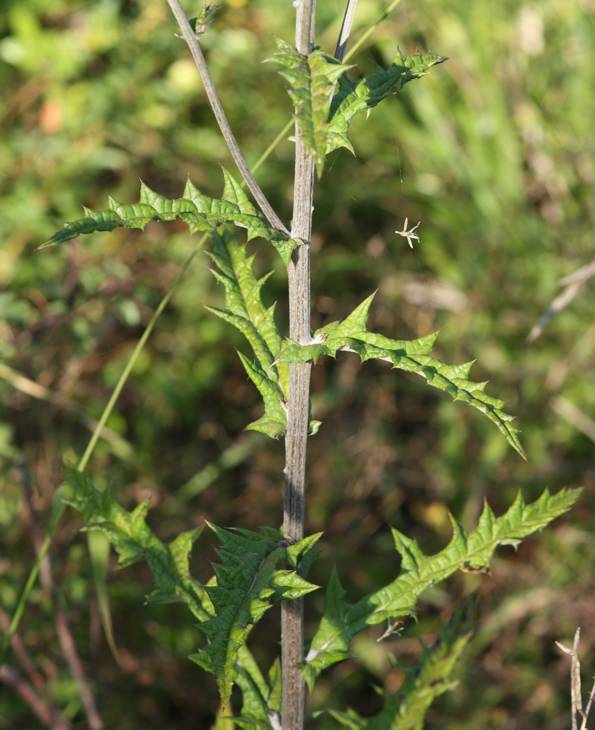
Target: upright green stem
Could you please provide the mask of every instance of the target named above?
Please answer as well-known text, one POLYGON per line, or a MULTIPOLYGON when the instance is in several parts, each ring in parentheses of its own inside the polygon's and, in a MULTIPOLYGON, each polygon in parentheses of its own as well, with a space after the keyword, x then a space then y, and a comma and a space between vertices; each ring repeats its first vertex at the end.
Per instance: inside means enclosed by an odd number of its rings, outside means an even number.
MULTIPOLYGON (((305 243, 296 250, 288 270, 289 292, 289 322, 290 338, 304 345, 310 340, 310 248, 312 225, 314 178, 314 164, 303 140, 297 120, 295 126, 295 157, 293 211, 291 234, 305 243)), ((305 468, 309 419, 310 364, 291 364, 290 371, 286 449, 283 534, 292 542, 303 538, 304 529, 305 468)), ((282 606, 282 659, 283 679, 282 730, 302 730, 304 725, 305 683, 299 667, 303 659, 303 606, 301 601, 287 601, 282 606)), ((296 11, 296 49, 306 55, 313 49, 316 0, 299 0, 296 11)))

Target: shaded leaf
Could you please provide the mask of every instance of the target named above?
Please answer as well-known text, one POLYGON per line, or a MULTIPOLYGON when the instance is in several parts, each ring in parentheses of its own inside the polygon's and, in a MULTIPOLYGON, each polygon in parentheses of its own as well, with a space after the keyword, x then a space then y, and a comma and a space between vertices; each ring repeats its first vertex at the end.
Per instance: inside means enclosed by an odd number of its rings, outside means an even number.
POLYGON ((183 532, 170 543, 164 543, 156 537, 146 522, 148 502, 143 502, 130 512, 121 507, 112 497, 109 491, 99 491, 87 475, 73 468, 68 468, 65 477, 64 501, 82 514, 87 529, 100 530, 107 537, 117 553, 121 567, 127 567, 140 561, 146 561, 153 575, 155 587, 147 600, 157 602, 184 601, 197 619, 204 620, 208 616, 201 599, 199 585, 191 578, 189 570, 189 556, 193 545, 203 528, 183 532))
POLYGON ((345 712, 329 711, 340 724, 353 730, 422 730, 426 712, 437 697, 454 688, 457 684, 450 678, 470 637, 471 622, 469 619, 470 609, 475 597, 471 596, 460 609, 456 611, 448 624, 439 628, 438 639, 430 648, 424 647, 419 661, 415 667, 407 671, 405 680, 398 692, 384 694, 384 708, 378 715, 366 718, 360 716, 352 710, 345 712))
POLYGON ((242 694, 242 710, 240 716, 235 720, 237 726, 248 730, 281 730, 281 674, 280 663, 278 659, 272 665, 268 675, 268 680, 264 678, 254 659, 248 652, 241 654, 241 659, 236 680, 242 694))

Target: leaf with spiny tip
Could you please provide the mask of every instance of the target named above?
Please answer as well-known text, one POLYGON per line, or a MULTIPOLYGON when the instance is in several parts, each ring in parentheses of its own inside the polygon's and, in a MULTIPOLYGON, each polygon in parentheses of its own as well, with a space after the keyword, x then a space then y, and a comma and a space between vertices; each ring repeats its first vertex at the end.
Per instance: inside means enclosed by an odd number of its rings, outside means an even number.
POLYGON ((249 425, 248 429, 260 431, 273 438, 277 438, 286 432, 286 414, 284 406, 288 390, 288 365, 275 362, 282 345, 282 339, 275 322, 274 305, 267 307, 262 303, 261 290, 269 275, 258 278, 253 271, 253 257, 248 254, 247 247, 239 242, 231 232, 213 235, 213 247, 209 255, 214 265, 211 272, 223 287, 225 294, 225 308, 207 307, 209 311, 231 324, 245 336, 255 356, 255 362, 240 354, 242 364, 263 398, 265 410, 264 416, 249 425))
POLYGON ((216 676, 222 704, 228 703, 236 676, 238 659, 253 627, 276 600, 282 598, 287 600, 304 595, 317 587, 306 581, 293 570, 278 568, 278 564, 287 557, 286 548, 279 530, 263 528, 258 533, 243 529, 224 529, 208 523, 209 528, 217 535, 219 543, 218 554, 219 562, 213 566, 217 580, 215 584, 204 588, 212 601, 213 614, 199 626, 207 638, 207 645, 190 658, 195 662, 216 676))
POLYGON ((445 61, 445 57, 432 54, 421 54, 408 57, 398 56, 392 64, 386 69, 378 66, 375 70, 358 81, 350 80, 346 73, 340 78, 337 92, 333 98, 327 130, 326 154, 343 146, 353 152, 353 147, 348 137, 349 128, 354 117, 359 113, 364 111, 368 112, 386 98, 399 92, 408 83, 425 75, 432 67, 445 61))
POLYGON ((294 105, 295 115, 303 140, 314 159, 318 176, 322 175, 328 144, 328 122, 332 92, 337 81, 350 67, 341 63, 317 49, 306 55, 299 52, 283 40, 277 40, 278 50, 271 59, 281 66, 280 73, 289 83, 288 93, 294 105))
POLYGON ((88 234, 98 231, 109 231, 122 227, 143 229, 152 220, 166 222, 181 220, 187 224, 193 233, 198 231, 215 232, 221 225, 230 224, 246 229, 248 240, 258 237, 268 240, 276 249, 287 266, 293 251, 300 243, 271 226, 263 215, 256 210, 233 177, 225 169, 224 174, 224 199, 211 198, 203 194, 188 180, 182 198, 171 199, 158 194, 141 181, 139 203, 124 205, 109 196, 109 209, 96 211, 89 208, 84 208, 85 217, 66 224, 38 249, 72 240, 82 234, 88 234))
POLYGON ((452 518, 453 536, 446 547, 434 555, 425 555, 416 542, 393 528, 392 532, 396 550, 402 556, 401 573, 391 583, 351 604, 346 601, 338 580, 332 579, 327 590, 325 612, 306 657, 303 672, 310 687, 322 670, 347 657, 349 644, 355 635, 368 626, 412 615, 420 595, 431 586, 443 581, 458 570, 481 569, 488 568, 498 545, 516 545, 523 538, 538 531, 571 508, 578 498, 581 489, 564 489, 553 495, 546 489, 537 500, 527 505, 519 492, 514 502, 504 515, 496 518, 490 507, 486 504, 475 529, 468 533, 452 518))
POLYGON ((282 405, 283 401, 283 394, 277 381, 269 378, 266 373, 242 354, 238 353, 242 363, 250 379, 257 388, 262 397, 265 410, 264 416, 245 427, 249 430, 259 431, 274 439, 278 438, 286 432, 287 414, 282 405))
POLYGON ((483 414, 496 425, 511 446, 525 459, 525 455, 518 436, 519 431, 512 425, 513 417, 505 412, 503 402, 484 393, 485 383, 475 383, 467 378, 474 361, 456 365, 447 365, 431 355, 437 332, 412 340, 395 340, 367 330, 367 321, 374 294, 366 299, 345 320, 330 323, 316 331, 312 343, 301 345, 290 340, 285 341, 277 357, 277 363, 298 363, 311 361, 315 362, 323 355, 335 357, 338 351, 355 352, 363 362, 373 359, 388 361, 395 368, 414 373, 426 379, 428 385, 447 392, 455 401, 463 401, 483 414))
POLYGON ((155 587, 147 599, 152 602, 184 601, 198 620, 204 620, 208 615, 202 602, 199 589, 189 572, 189 556, 194 543, 202 532, 202 527, 186 531, 169 543, 165 543, 158 539, 146 523, 148 503, 141 503, 130 513, 117 503, 108 491, 102 491, 96 488, 89 476, 73 468, 66 468, 64 502, 80 512, 85 522, 85 529, 96 529, 105 534, 117 553, 121 567, 127 567, 143 560, 148 564, 153 576, 155 587))

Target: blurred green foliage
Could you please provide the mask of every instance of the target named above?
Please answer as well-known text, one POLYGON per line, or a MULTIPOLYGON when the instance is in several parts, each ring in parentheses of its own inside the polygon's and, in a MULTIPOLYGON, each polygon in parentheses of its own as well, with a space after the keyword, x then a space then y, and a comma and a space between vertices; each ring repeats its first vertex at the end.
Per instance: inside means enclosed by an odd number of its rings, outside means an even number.
MULTIPOLYGON (((593 506, 594 446, 569 402, 589 420, 595 411, 593 289, 586 286, 534 343, 526 335, 559 291, 558 280, 593 259, 595 8, 592 0, 404 1, 357 57, 365 71, 393 59, 399 45, 406 53, 425 49, 450 57, 435 73, 353 126, 355 158, 346 151, 333 153, 317 193, 313 249, 314 328, 340 318, 378 286, 373 326, 395 337, 418 337, 440 328, 440 354, 451 363, 478 357, 473 376, 488 380, 518 418, 528 463, 511 454, 500 434, 472 412, 379 364, 362 365, 349 356, 317 365, 313 378, 315 412, 324 425, 310 445, 308 532, 323 530, 320 579, 336 564, 352 595, 360 595, 394 574, 387 521, 433 550, 448 533, 446 506, 471 525, 486 495, 499 511, 520 485, 531 500, 546 486, 583 484, 587 491, 573 515, 513 555, 497 559, 492 577, 464 576, 427 595, 419 622, 381 645, 364 635, 355 646, 358 661, 340 664, 312 695, 312 708, 353 706, 364 715, 378 709, 370 682, 398 689, 405 665, 421 653, 417 636, 430 637, 434 619, 480 582, 479 627, 467 650, 459 688, 439 701, 429 716, 429 728, 565 728, 568 707, 567 662, 552 645, 583 627, 583 652, 595 656, 593 506), (421 222, 421 243, 412 251, 395 233, 405 217, 421 222)), ((219 194, 220 164, 231 165, 184 45, 177 37, 165 2, 136 3, 125 0, 4 0, 0 16, 0 600, 2 615, 11 613, 33 559, 31 529, 22 504, 22 481, 32 480, 37 524, 43 530, 65 457, 78 457, 143 327, 194 245, 185 229, 151 224, 144 235, 128 231, 93 236, 41 255, 33 251, 62 221, 78 217, 82 204, 104 208, 108 192, 125 201, 134 199, 139 177, 164 195, 179 195, 188 174, 205 193, 219 194)), ((234 352, 241 338, 203 309, 222 300, 200 253, 138 362, 90 466, 96 484, 113 483, 122 502, 132 504, 151 496, 156 530, 163 539, 209 519, 252 529, 280 523, 282 446, 240 429, 260 414, 257 395, 234 352)), ((117 666, 101 635, 88 555, 76 533, 77 518, 70 512, 53 548, 54 573, 107 727, 208 728, 216 705, 216 689, 183 657, 195 649, 194 630, 178 607, 141 606, 150 578, 143 570, 110 576, 109 589, 121 663, 117 666)), ((291 39, 292 3, 278 0, 226 0, 204 40, 211 69, 247 159, 255 161, 286 122, 290 111, 282 81, 264 60, 273 54, 276 36, 291 39)), ((76 688, 56 641, 51 603, 41 589, 35 589, 20 635, 46 682, 47 692, 77 728, 85 726, 76 688)), ((258 175, 284 220, 290 219, 292 145, 284 140, 258 175)), ((37 721, 15 693, 0 685, 0 728, 35 729, 37 721)), ((343 5, 340 0, 319 0, 320 45, 332 51, 343 5)), ((263 295, 278 302, 279 322, 286 320, 285 282, 281 264, 264 252, 257 267, 276 270, 263 295)), ((255 635, 258 653, 272 660, 278 618, 272 614, 255 635)), ((385 7, 381 0, 361 0, 357 24, 366 29, 385 7)), ((313 627, 321 599, 313 598, 306 614, 313 627)))

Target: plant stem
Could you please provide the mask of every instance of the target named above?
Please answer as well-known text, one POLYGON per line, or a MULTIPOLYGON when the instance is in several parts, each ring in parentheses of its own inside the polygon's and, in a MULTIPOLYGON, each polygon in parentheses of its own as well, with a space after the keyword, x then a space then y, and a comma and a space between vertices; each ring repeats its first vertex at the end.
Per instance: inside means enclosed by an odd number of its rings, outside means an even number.
POLYGON ((348 42, 350 37, 357 8, 358 0, 347 0, 346 6, 340 32, 335 51, 335 56, 339 61, 343 61, 345 55, 348 42))
POLYGON ((360 38, 356 41, 350 51, 345 55, 344 60, 346 62, 352 57, 373 33, 376 29, 389 15, 397 6, 401 0, 392 0, 386 9, 373 25, 367 28, 360 38))
MULTIPOLYGON (((295 154, 292 236, 305 242, 295 252, 288 268, 289 296, 289 333, 292 340, 305 345, 310 339, 310 248, 312 225, 314 178, 314 164, 303 140, 300 128, 296 119, 295 130, 296 149, 295 154)), ((309 419, 310 364, 291 364, 290 371, 286 449, 283 534, 291 541, 302 539, 304 531, 305 469, 309 419)), ((304 723, 305 697, 305 683, 299 667, 303 659, 303 605, 301 601, 286 601, 282 605, 282 661, 283 683, 282 718, 283 730, 302 730, 304 723)), ((299 0, 296 11, 296 25, 295 42, 297 51, 306 55, 313 49, 316 0, 299 0)))
POLYGON ((191 27, 185 13, 180 4, 179 0, 166 0, 177 22, 183 37, 190 51, 200 76, 208 99, 215 117, 230 153, 248 188, 271 226, 288 235, 288 230, 274 210, 252 174, 241 151, 231 128, 207 65, 198 39, 191 27))

